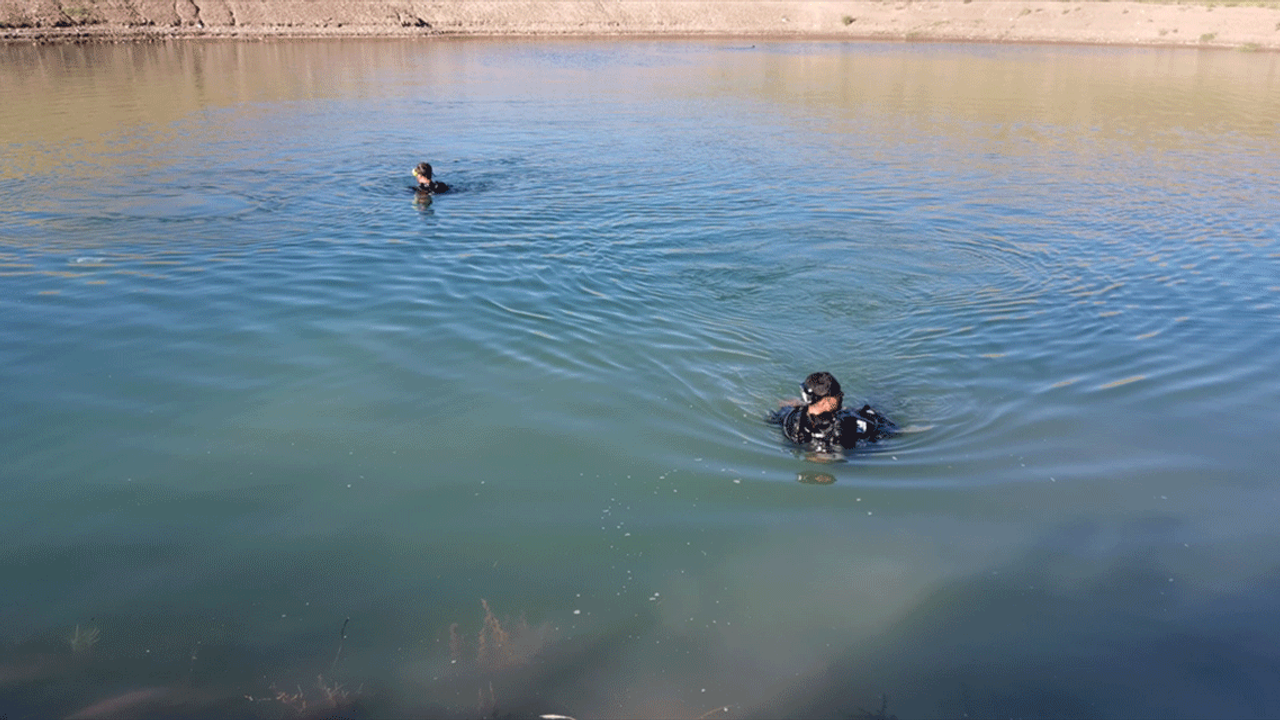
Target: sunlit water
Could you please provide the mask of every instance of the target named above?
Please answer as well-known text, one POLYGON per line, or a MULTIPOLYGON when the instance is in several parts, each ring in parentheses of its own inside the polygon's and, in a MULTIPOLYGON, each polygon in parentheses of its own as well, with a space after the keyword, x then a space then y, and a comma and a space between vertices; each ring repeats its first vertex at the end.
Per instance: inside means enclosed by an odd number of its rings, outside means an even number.
POLYGON ((0 603, 0 716, 61 716, 119 695, 123 715, 277 717, 328 702, 320 684, 350 692, 370 717, 561 713, 584 717, 846 717, 882 706, 900 717, 1248 717, 1280 714, 1280 537, 1276 537, 1280 319, 1280 59, 1276 54, 1056 47, 601 41, 346 41, 0 48, 0 603), (814 369, 834 372, 852 402, 871 401, 905 431, 835 463, 793 452, 762 419, 814 369), (406 188, 420 159, 457 190, 423 206, 406 188), (484 625, 483 599, 506 634, 484 625))

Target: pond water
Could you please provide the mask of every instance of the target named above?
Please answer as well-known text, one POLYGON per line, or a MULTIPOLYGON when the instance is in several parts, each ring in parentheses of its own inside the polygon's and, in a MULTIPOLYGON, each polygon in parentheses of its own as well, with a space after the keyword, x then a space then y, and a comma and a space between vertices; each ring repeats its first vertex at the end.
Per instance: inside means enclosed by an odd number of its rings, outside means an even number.
POLYGON ((0 544, 0 716, 284 717, 343 697, 368 717, 565 714, 577 717, 847 717, 884 708, 900 717, 1265 717, 1280 714, 1280 536, 1276 536, 1280 318, 1280 55, 1221 51, 1029 46, 617 40, 347 41, 5 47, 0 52, 0 544), (835 373, 851 403, 869 401, 901 426, 899 435, 833 460, 793 451, 763 419, 815 369, 835 373), (408 169, 424 159, 456 191, 419 203, 408 169))

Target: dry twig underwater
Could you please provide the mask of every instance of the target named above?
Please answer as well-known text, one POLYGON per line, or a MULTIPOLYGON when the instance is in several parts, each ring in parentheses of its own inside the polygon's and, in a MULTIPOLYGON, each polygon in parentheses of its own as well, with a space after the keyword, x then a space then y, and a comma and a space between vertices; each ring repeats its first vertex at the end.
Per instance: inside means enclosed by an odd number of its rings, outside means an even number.
POLYGON ((251 703, 270 702, 278 702, 299 714, 303 714, 310 708, 337 710, 346 709, 363 694, 363 685, 353 691, 346 689, 343 684, 334 681, 326 682, 323 675, 316 675, 316 688, 320 694, 313 699, 300 685, 295 686, 296 692, 281 690, 273 684, 268 688, 274 695, 258 697, 245 694, 244 698, 251 703))
POLYGON ((346 636, 346 629, 350 621, 350 617, 348 616, 341 627, 340 632, 340 639, 337 651, 330 670, 331 675, 333 675, 335 671, 341 655, 346 636))
MULTIPOLYGON (((347 690, 343 684, 332 679, 327 683, 322 673, 316 675, 316 687, 320 694, 314 699, 310 699, 300 685, 295 685, 296 692, 290 692, 278 689, 274 683, 268 688, 275 695, 258 697, 247 694, 243 697, 251 703, 266 702, 278 702, 300 715, 312 708, 339 710, 348 708, 363 695, 363 684, 354 690, 347 690)), ((335 673, 342 651, 350 618, 348 616, 340 628, 338 648, 330 668, 331 676, 335 673)))

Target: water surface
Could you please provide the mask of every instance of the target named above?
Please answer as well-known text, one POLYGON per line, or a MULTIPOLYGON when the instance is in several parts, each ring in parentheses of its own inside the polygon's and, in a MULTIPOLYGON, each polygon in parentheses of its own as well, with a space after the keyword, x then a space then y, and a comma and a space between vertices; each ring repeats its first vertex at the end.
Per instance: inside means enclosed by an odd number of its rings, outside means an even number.
POLYGON ((0 712, 42 718, 143 688, 126 714, 279 716, 282 688, 324 706, 322 683, 355 692, 371 717, 559 712, 577 717, 846 717, 887 704, 898 717, 1266 717, 1280 713, 1275 461, 1280 217, 1280 67, 1274 54, 1064 47, 690 41, 360 41, 5 47, 0 85, 0 549, 0 712), (832 463, 793 452, 761 418, 817 369, 833 371, 853 402, 871 401, 906 431, 832 463), (407 189, 412 165, 425 158, 456 191, 422 204, 407 189))

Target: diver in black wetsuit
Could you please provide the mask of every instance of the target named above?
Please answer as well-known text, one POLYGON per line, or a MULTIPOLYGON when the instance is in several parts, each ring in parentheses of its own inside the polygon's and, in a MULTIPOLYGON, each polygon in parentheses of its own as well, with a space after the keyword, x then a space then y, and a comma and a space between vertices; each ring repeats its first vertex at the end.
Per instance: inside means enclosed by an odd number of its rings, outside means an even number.
POLYGON ((433 172, 432 167, 429 163, 423 162, 417 165, 412 171, 418 183, 414 191, 420 194, 430 195, 441 194, 449 191, 449 187, 446 183, 432 179, 433 172))
POLYGON ((868 405, 856 410, 842 408, 843 394, 837 380, 828 372, 817 372, 809 375, 801 385, 802 405, 784 406, 769 416, 769 422, 780 425, 787 439, 810 450, 826 453, 852 448, 863 442, 873 442, 891 434, 896 428, 890 421, 868 405))

